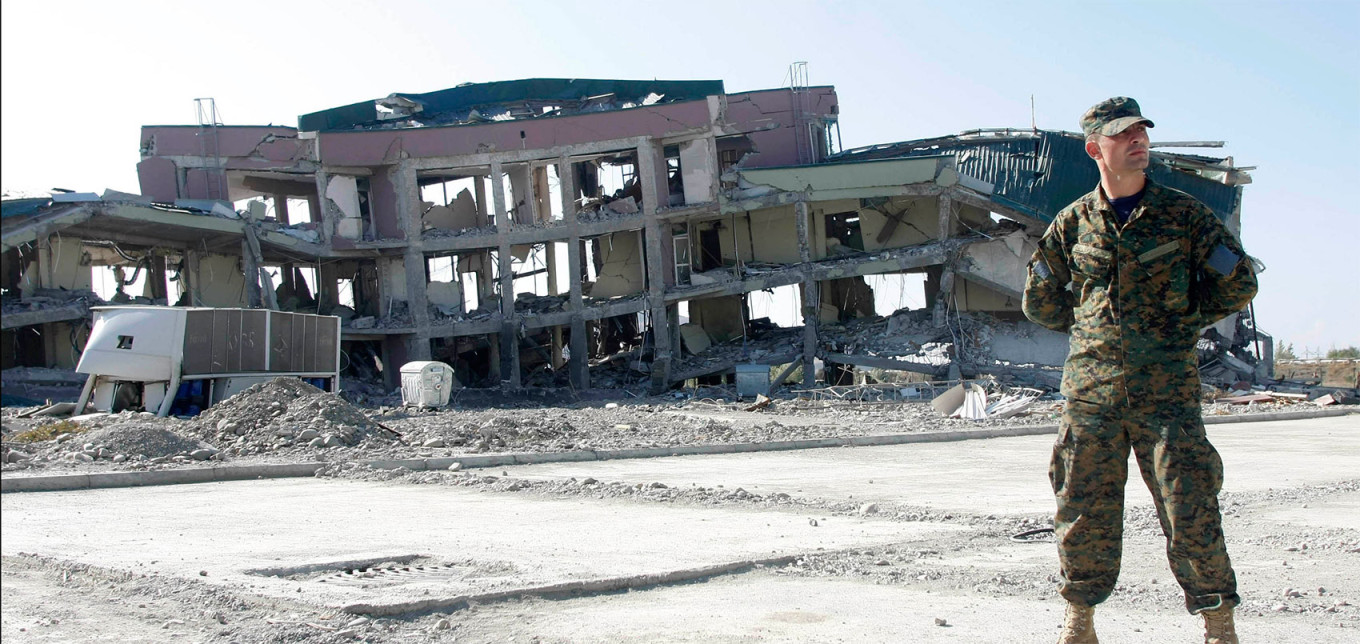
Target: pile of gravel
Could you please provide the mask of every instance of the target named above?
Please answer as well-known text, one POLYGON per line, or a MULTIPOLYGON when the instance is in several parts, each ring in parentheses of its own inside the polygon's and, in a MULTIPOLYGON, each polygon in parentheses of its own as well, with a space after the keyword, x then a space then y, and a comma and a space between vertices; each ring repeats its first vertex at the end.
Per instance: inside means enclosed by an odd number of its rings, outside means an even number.
MULTIPOLYGON (((7 443, 3 460, 6 464, 26 467, 46 463, 52 464, 108 461, 136 466, 149 464, 156 465, 169 462, 182 463, 218 458, 219 451, 209 444, 176 431, 185 428, 181 422, 172 418, 158 418, 147 412, 123 412, 86 420, 79 424, 80 430, 60 434, 51 440, 28 444, 7 443)), ((51 421, 65 424, 71 421, 51 421)))
POLYGON ((142 457, 148 459, 181 456, 202 460, 210 458, 217 450, 201 441, 183 436, 168 429, 137 422, 129 422, 107 426, 87 433, 69 443, 80 443, 83 452, 92 453, 95 458, 109 458, 117 462, 119 454, 129 458, 142 457))
POLYGON ((229 454, 255 454, 296 446, 325 447, 358 446, 371 443, 390 444, 396 436, 381 428, 358 408, 336 395, 323 391, 296 378, 280 377, 268 382, 255 385, 213 406, 198 417, 193 425, 199 436, 218 442, 229 454))

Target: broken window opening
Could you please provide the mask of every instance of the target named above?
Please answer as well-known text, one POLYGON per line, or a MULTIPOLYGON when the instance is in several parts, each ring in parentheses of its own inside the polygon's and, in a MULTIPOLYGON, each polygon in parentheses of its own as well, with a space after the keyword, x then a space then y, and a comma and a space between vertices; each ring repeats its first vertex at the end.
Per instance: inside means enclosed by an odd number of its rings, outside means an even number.
MULTIPOLYGON (((717 150, 718 168, 719 177, 733 168, 741 165, 743 160, 748 156, 755 153, 755 149, 749 137, 745 135, 737 135, 733 136, 721 137, 715 140, 717 150)), ((735 185, 735 178, 728 183, 735 185)))
POLYGON ((457 258, 453 255, 448 255, 444 256, 439 256, 427 257, 426 262, 426 269, 427 281, 434 282, 453 282, 455 277, 455 269, 457 258))
POLYGON ((860 224, 860 216, 858 211, 851 211, 825 215, 826 245, 826 253, 828 257, 866 251, 860 224))
POLYGON ((461 315, 465 310, 466 303, 457 271, 458 258, 454 255, 426 257, 426 297, 432 320, 444 316, 451 317, 461 315))
POLYGON ((287 220, 286 224, 292 226, 311 223, 315 222, 311 208, 311 202, 307 199, 289 198, 285 198, 287 220))
POLYGON ((923 309, 926 305, 926 295, 925 291, 926 275, 922 272, 912 272, 910 273, 893 273, 870 275, 864 277, 866 284, 872 289, 874 297, 874 311, 876 315, 887 317, 900 310, 923 309))
POLYGON ((376 223, 373 218, 370 200, 370 182, 368 177, 357 177, 356 186, 359 217, 362 224, 362 239, 370 241, 376 239, 376 223))
POLYGON ((666 168, 667 202, 668 207, 682 206, 686 203, 685 197, 682 165, 679 145, 663 146, 663 155, 666 168))
POLYGON ((476 184, 480 177, 456 177, 446 176, 440 175, 419 178, 421 200, 438 205, 447 206, 453 203, 461 192, 465 190, 472 194, 476 193, 476 184))
POLYGON ((515 279, 514 284, 516 297, 522 293, 539 296, 550 295, 548 278, 549 274, 546 255, 546 244, 534 244, 530 246, 518 246, 511 249, 520 249, 512 261, 512 268, 515 279))
POLYGON ((548 194, 539 196, 540 203, 544 205, 545 211, 540 213, 541 218, 546 221, 560 221, 564 219, 565 212, 562 201, 561 188, 561 179, 558 173, 558 164, 551 163, 539 170, 543 173, 543 186, 548 194))
POLYGON ((367 382, 383 382, 385 367, 381 358, 382 352, 381 341, 357 341, 347 340, 341 342, 341 376, 367 382))
MULTIPOLYGON (((420 192, 422 203, 422 231, 438 231, 448 233, 454 233, 481 228, 486 225, 486 219, 480 216, 477 191, 481 177, 464 177, 448 179, 442 175, 420 179, 421 187, 420 192)), ((486 198, 482 192, 482 202, 486 198)))
POLYGON ((762 319, 775 326, 783 328, 802 327, 801 299, 801 288, 795 284, 748 293, 746 297, 749 313, 749 325, 757 325, 762 319))
POLYGON ((347 278, 340 278, 337 281, 336 293, 337 291, 337 301, 339 305, 348 307, 353 310, 357 311, 354 284, 354 280, 347 278))
POLYGON ((674 277, 676 285, 683 286, 691 284, 691 271, 692 273, 690 238, 687 225, 674 225, 672 229, 674 264, 674 277))

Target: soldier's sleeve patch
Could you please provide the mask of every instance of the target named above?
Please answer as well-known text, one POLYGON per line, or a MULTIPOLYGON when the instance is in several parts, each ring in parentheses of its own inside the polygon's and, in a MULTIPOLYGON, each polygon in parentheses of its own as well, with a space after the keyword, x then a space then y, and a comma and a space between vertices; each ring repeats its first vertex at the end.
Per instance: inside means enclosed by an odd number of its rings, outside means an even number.
POLYGON ((1207 261, 1207 266, 1223 276, 1230 275, 1242 258, 1223 244, 1219 244, 1210 255, 1207 261))
POLYGON ((1033 268, 1033 273, 1042 279, 1047 280, 1052 278, 1052 273, 1044 259, 1040 258, 1035 261, 1033 268))

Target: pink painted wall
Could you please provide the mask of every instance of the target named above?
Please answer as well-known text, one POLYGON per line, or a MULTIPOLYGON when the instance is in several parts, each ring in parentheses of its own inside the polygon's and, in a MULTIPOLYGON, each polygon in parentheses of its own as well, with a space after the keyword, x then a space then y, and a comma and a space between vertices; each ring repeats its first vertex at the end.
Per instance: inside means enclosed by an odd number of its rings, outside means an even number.
POLYGON ((416 158, 449 156, 518 149, 541 149, 638 136, 661 137, 708 125, 710 121, 707 101, 688 102, 554 118, 500 122, 481 125, 366 131, 319 132, 321 160, 326 165, 372 166, 395 162, 402 152, 416 158))
MULTIPOLYGON (((283 162, 305 158, 306 142, 299 140, 295 129, 283 126, 219 126, 217 130, 217 141, 222 157, 248 157, 254 155, 267 160, 283 162), (266 142, 271 134, 275 138, 270 142, 266 142)), ((197 126, 142 126, 141 143, 144 148, 154 136, 154 156, 203 156, 205 143, 200 138, 201 129, 197 126)), ((206 148, 211 152, 211 142, 206 148)))
POLYGON ((174 163, 167 159, 151 157, 138 162, 137 167, 141 194, 151 197, 159 202, 172 203, 178 196, 178 189, 174 163))
POLYGON ((186 171, 185 188, 186 194, 182 196, 191 199, 217 199, 230 200, 225 174, 215 171, 208 171, 196 168, 191 168, 186 171))
MULTIPOLYGON (((746 167, 766 167, 798 164, 796 137, 792 128, 794 119, 791 90, 781 89, 729 94, 727 98, 727 119, 739 129, 746 132, 759 153, 746 162, 746 167), (772 123, 779 126, 775 129, 767 129, 772 123)), ((833 86, 810 87, 804 103, 807 117, 818 119, 836 114, 838 109, 837 97, 833 86)))
POLYGON ((385 240, 398 239, 406 239, 401 226, 397 207, 398 201, 394 185, 390 179, 388 173, 379 167, 369 179, 369 207, 373 218, 376 238, 385 240))

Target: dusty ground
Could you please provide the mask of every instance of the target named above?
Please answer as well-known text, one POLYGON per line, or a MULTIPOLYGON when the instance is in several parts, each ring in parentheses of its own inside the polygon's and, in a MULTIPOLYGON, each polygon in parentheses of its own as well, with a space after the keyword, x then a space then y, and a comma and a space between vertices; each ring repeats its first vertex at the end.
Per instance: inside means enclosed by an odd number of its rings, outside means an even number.
MULTIPOLYGON (((969 528, 965 536, 870 549, 810 554, 783 565, 760 568, 708 581, 615 593, 510 600, 392 618, 357 618, 305 603, 261 597, 244 588, 227 588, 196 580, 103 569, 26 555, 4 558, 2 635, 5 641, 77 641, 348 642, 557 642, 604 641, 588 636, 562 634, 563 622, 574 623, 583 611, 614 619, 633 619, 630 603, 645 603, 652 611, 684 610, 693 599, 690 589, 702 595, 738 594, 782 580, 842 584, 856 594, 899 590, 907 597, 935 597, 942 601, 932 614, 947 623, 979 618, 957 607, 959 597, 986 606, 1030 606, 1054 599, 1050 540, 1017 544, 1010 535, 1045 522, 1045 516, 1005 517, 931 513, 912 508, 884 506, 874 512, 886 521, 953 521, 969 528)), ((1360 626, 1360 575, 1360 532, 1354 529, 1285 528, 1264 517, 1282 509, 1326 504, 1360 491, 1360 479, 1337 485, 1224 496, 1225 526, 1243 586, 1254 589, 1239 610, 1240 620, 1273 642, 1342 642, 1360 626)), ((336 475, 386 479, 397 485, 471 485, 508 494, 607 496, 636 503, 721 504, 755 510, 772 505, 801 505, 814 517, 861 512, 862 507, 779 496, 764 497, 735 491, 670 489, 609 483, 554 482, 516 485, 500 478, 452 473, 394 473, 355 470, 336 475)), ((1193 621, 1184 615, 1179 592, 1157 552, 1162 540, 1149 509, 1129 511, 1125 570, 1115 595, 1103 608, 1109 622, 1184 623, 1184 641, 1196 641, 1193 621)), ((699 641, 678 630, 673 637, 645 637, 635 641, 699 641)), ((1143 641, 1134 631, 1103 636, 1107 641, 1143 641)), ((684 623, 684 615, 650 617, 684 623)), ((775 636, 730 641, 791 640, 775 636)), ((803 641, 854 641, 816 636, 803 641)), ((792 609, 784 617, 801 620, 792 609)))
MULTIPOLYGON (((550 452, 743 443, 1057 424, 1062 403, 1049 399, 1037 399, 1027 414, 979 421, 943 417, 924 399, 902 401, 875 389, 849 389, 817 397, 787 395, 754 412, 748 403, 703 390, 613 402, 596 401, 553 403, 530 394, 508 399, 472 394, 444 409, 414 409, 398 405, 362 407, 294 380, 280 380, 245 391, 195 418, 157 418, 146 412, 127 412, 71 423, 43 417, 16 417, 32 408, 4 408, 0 415, 3 438, 3 472, 28 474, 161 469, 202 466, 204 461, 244 464, 416 458, 520 452, 550 452)), ((1277 402, 1245 405, 1205 403, 1205 416, 1314 409, 1312 404, 1277 402)))
MULTIPOLYGON (((883 521, 931 521, 964 525, 967 535, 893 547, 809 554, 794 561, 705 582, 576 597, 519 599, 396 618, 355 618, 307 603, 284 601, 199 581, 92 567, 30 555, 4 557, 1 633, 5 641, 255 642, 563 642, 601 640, 561 632, 565 611, 594 611, 615 618, 642 592, 674 597, 676 611, 685 610, 685 589, 741 593, 746 585, 776 580, 831 581, 1005 605, 1055 600, 1050 535, 1019 544, 1011 536, 1050 524, 1048 515, 976 515, 889 504, 832 501, 718 488, 682 488, 636 482, 581 480, 528 481, 496 476, 499 472, 434 472, 376 471, 357 464, 371 459, 730 443, 938 431, 1056 423, 1060 403, 1040 400, 1028 415, 993 421, 947 420, 923 402, 778 399, 760 411, 743 411, 750 403, 700 395, 536 406, 528 399, 509 409, 467 403, 442 411, 387 407, 359 408, 333 395, 291 385, 264 388, 195 419, 156 419, 143 414, 121 414, 65 425, 46 419, 15 419, 16 409, 3 411, 6 476, 92 471, 146 470, 234 463, 328 461, 320 476, 388 481, 393 485, 471 486, 490 493, 604 499, 622 503, 719 505, 741 508, 798 507, 810 516, 871 515, 883 521)), ((1354 500, 1360 482, 1356 479, 1330 485, 1224 495, 1225 527, 1243 586, 1269 590, 1247 596, 1240 613, 1280 641, 1343 641, 1360 626, 1360 530, 1289 525, 1263 518, 1281 511, 1354 500)), ((1154 556, 1128 556, 1121 584, 1107 609, 1139 618, 1185 620, 1179 591, 1159 553, 1162 537, 1151 510, 1135 508, 1128 513, 1127 550, 1154 556)), ((1205 405, 1206 416, 1304 409, 1306 405, 1205 405)), ((673 638, 643 637, 637 641, 699 641, 678 634, 673 638)), ((731 641, 788 640, 775 634, 731 641)), ((1186 622, 1185 641, 1195 641, 1193 623, 1186 622)), ((962 616, 940 614, 945 624, 962 616)), ((839 641, 819 636, 808 641, 839 641)))

